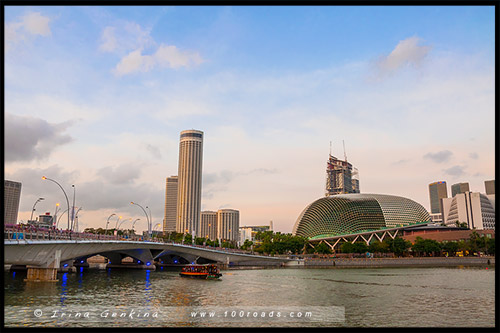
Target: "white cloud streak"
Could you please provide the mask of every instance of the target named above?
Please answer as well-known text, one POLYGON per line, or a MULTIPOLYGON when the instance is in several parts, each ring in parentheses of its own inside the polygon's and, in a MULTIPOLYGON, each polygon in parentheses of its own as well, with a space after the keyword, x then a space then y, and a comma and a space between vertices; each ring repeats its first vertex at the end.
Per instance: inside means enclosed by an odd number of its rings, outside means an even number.
POLYGON ((6 51, 10 51, 14 47, 21 42, 26 42, 37 36, 47 37, 51 35, 50 23, 51 19, 38 12, 32 12, 23 16, 16 22, 11 22, 5 23, 5 47, 6 51))

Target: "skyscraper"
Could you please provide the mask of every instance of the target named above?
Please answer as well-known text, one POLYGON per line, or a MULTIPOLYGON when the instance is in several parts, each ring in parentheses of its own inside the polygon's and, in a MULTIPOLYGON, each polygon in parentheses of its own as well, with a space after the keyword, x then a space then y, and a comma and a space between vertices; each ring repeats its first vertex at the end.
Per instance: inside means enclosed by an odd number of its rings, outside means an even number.
POLYGON ((176 232, 177 203, 178 187, 178 176, 166 177, 165 205, 165 211, 163 227, 163 233, 170 232, 176 232))
POLYGON ((429 184, 429 191, 430 201, 431 213, 434 214, 442 214, 443 212, 441 199, 446 198, 447 198, 447 185, 445 181, 440 181, 429 184))
POLYGON ((234 241, 239 242, 239 211, 232 209, 221 209, 217 211, 217 237, 222 240, 234 241))
POLYGON ((495 193, 495 180, 489 180, 484 182, 485 184, 485 189, 486 195, 494 195, 495 193))
POLYGON ((358 170, 352 166, 353 165, 345 160, 340 160, 330 154, 327 166, 326 175, 327 173, 325 196, 350 193, 360 193, 358 170))
POLYGON ((16 224, 18 215, 22 184, 20 182, 16 182, 7 180, 4 180, 4 224, 16 224))
POLYGON ((194 233, 199 237, 201 207, 202 169, 203 141, 203 132, 196 130, 186 130, 181 132, 180 137, 178 175, 177 215, 176 224, 176 231, 180 233, 194 233))
POLYGON ((198 237, 207 238, 213 241, 217 239, 217 212, 211 211, 202 211, 201 214, 200 232, 198 233, 198 237))
POLYGON ((453 198, 457 194, 468 192, 470 191, 469 184, 470 183, 456 183, 451 186, 452 196, 453 198))

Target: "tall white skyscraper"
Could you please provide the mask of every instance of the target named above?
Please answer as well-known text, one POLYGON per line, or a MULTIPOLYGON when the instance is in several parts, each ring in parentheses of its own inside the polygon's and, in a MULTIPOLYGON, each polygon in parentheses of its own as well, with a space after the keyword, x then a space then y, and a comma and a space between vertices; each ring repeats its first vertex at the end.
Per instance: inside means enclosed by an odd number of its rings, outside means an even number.
POLYGON ((203 132, 198 130, 186 130, 181 132, 180 137, 178 175, 177 215, 176 224, 176 231, 180 233, 190 233, 199 236, 200 226, 201 203, 202 183, 202 168, 203 146, 203 132))
POLYGON ((163 232, 176 232, 177 205, 178 185, 178 176, 166 177, 165 205, 165 212, 163 224, 163 232))

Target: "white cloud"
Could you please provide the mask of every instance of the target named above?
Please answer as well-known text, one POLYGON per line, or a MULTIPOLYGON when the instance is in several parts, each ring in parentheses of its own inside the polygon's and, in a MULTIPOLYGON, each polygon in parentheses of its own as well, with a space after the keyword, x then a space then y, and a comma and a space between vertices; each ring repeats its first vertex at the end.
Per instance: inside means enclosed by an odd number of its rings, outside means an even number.
POLYGON ((181 50, 177 46, 158 43, 151 37, 149 30, 142 27, 136 23, 126 21, 110 26, 104 28, 101 35, 101 42, 98 48, 104 52, 116 53, 121 56, 121 60, 113 70, 114 73, 119 76, 139 72, 147 72, 157 67, 178 69, 182 67, 188 68, 202 64, 204 60, 197 51, 181 50))
POLYGON ((114 70, 114 73, 119 76, 130 74, 136 72, 147 72, 156 67, 170 68, 177 69, 181 67, 189 68, 200 64, 204 61, 198 52, 190 51, 181 51, 176 46, 170 45, 161 45, 153 55, 142 55, 143 49, 138 49, 131 52, 122 58, 114 70))
POLYGON ((153 39, 150 35, 150 31, 133 22, 125 21, 114 25, 105 27, 101 36, 101 42, 99 49, 104 52, 111 52, 121 54, 127 53, 131 50, 141 49, 147 47, 156 45, 153 39))
POLYGON ((431 46, 424 46, 418 45, 421 39, 415 36, 401 41, 398 44, 388 56, 381 57, 377 64, 381 74, 389 74, 407 65, 419 66, 424 58, 429 52, 431 50, 431 46))
POLYGON ((51 20, 49 17, 44 16, 38 12, 32 12, 23 16, 16 22, 5 23, 5 47, 6 51, 11 50, 14 46, 20 42, 27 42, 35 36, 40 36, 47 37, 51 35, 51 30, 49 24, 51 20))

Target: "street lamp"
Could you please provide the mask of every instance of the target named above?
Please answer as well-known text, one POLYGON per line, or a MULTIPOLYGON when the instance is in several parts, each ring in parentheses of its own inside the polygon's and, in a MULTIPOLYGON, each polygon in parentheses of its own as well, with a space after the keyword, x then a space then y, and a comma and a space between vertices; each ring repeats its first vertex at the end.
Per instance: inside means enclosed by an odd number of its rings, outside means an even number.
POLYGON ((76 218, 76 223, 75 228, 77 233, 78 231, 78 214, 80 210, 82 210, 83 207, 80 207, 76 212, 74 218, 75 220, 76 218))
MULTIPOLYGON (((60 187, 64 194, 67 202, 68 211, 69 213, 69 206, 70 208, 69 201, 69 200, 66 193, 63 188, 59 183, 52 179, 48 178, 44 176, 42 178, 43 180, 47 180, 51 181, 55 183, 60 187)), ((70 230, 70 217, 68 212, 68 230, 70 230)))
POLYGON ((60 216, 58 220, 57 221, 56 226, 56 230, 58 228, 58 224, 63 215, 67 212, 68 212, 67 208, 60 216))
POLYGON ((72 231, 74 227, 75 215, 76 217, 75 210, 75 205, 76 189, 75 185, 72 185, 74 191, 73 196, 73 202, 71 216, 71 229, 72 231))
POLYGON ((109 222, 109 220, 111 217, 117 215, 113 213, 114 214, 112 214, 108 217, 106 225, 105 232, 104 234, 106 235, 107 234, 107 230, 109 222))
POLYGON ((115 230, 117 230, 118 223, 119 221, 122 217, 123 216, 119 216, 116 223, 115 224, 115 230))
POLYGON ((34 214, 36 204, 41 201, 45 199, 43 198, 38 198, 36 202, 34 204, 32 210, 30 221, 33 221, 33 212, 34 214))
POLYGON ((127 218, 129 219, 124 220, 118 225, 118 229, 120 229, 121 225, 125 222, 133 219, 131 218, 127 218))
POLYGON ((147 213, 144 208, 140 205, 136 203, 132 202, 131 203, 131 204, 139 206, 143 211, 145 214, 147 218, 148 226, 148 232, 150 238, 152 235, 151 226, 151 222, 149 217, 147 213))
POLYGON ((57 223, 57 215, 60 204, 58 203, 56 203, 56 206, 54 214, 52 217, 52 224, 54 227, 54 223, 57 223))

